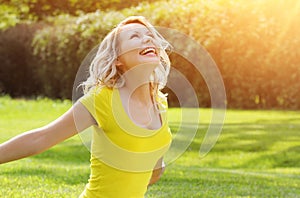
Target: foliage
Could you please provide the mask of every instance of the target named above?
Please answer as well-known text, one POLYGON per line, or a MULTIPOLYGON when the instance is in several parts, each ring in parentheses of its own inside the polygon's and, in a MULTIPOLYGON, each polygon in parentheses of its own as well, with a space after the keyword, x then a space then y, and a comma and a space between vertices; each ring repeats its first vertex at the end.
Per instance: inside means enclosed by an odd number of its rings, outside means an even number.
POLYGON ((9 94, 14 97, 26 95, 29 96, 38 94, 41 90, 40 89, 39 77, 36 72, 38 65, 34 63, 34 58, 32 55, 32 50, 31 43, 34 35, 37 30, 44 26, 42 23, 38 23, 30 25, 19 24, 13 28, 0 32, 0 60, 1 64, 0 69, 0 92, 3 92, 9 94))
POLYGON ((35 61, 39 66, 37 70, 39 76, 41 77, 43 92, 48 97, 71 98, 73 85, 77 71, 86 54, 99 43, 118 21, 120 21, 123 15, 117 12, 111 11, 109 16, 103 12, 95 12, 97 13, 83 15, 78 18, 64 15, 57 18, 52 26, 49 26, 40 31, 34 38, 33 42, 35 61))
POLYGON ((20 22, 20 19, 18 17, 18 12, 16 8, 14 7, 9 6, 0 4, 0 19, 1 17, 0 26, 0 30, 3 30, 8 28, 14 26, 20 22))
MULTIPOLYGON (((299 90, 300 71, 299 62, 300 52, 298 48, 300 41, 300 30, 297 20, 300 15, 300 3, 294 0, 284 1, 280 0, 275 2, 270 0, 258 1, 224 0, 212 1, 179 1, 169 3, 160 3, 149 5, 140 13, 146 15, 153 19, 154 24, 179 30, 191 37, 206 48, 218 65, 223 77, 227 94, 227 102, 230 108, 285 108, 300 109, 300 96, 296 90, 299 90), (163 11, 167 8, 168 12, 163 11)), ((185 70, 192 67, 184 67, 185 70)))
MULTIPOLYGON (((130 1, 122 0, 100 0, 63 0, 65 1, 57 0, 0 0, 2 10, 0 11, 2 12, 5 10, 9 17, 14 17, 18 20, 42 20, 48 17, 55 16, 63 14, 67 14, 71 15, 76 16, 81 13, 87 13, 94 12, 98 10, 120 10, 124 8, 138 5, 142 1, 134 0, 130 1)), ((8 24, 12 19, 7 19, 3 21, 8 24)), ((153 2, 156 0, 147 0, 147 2, 153 2)))
MULTIPOLYGON (((222 0, 209 1, 205 0, 177 0, 175 1, 159 1, 152 3, 144 2, 135 7, 124 9, 117 12, 113 11, 99 11, 88 14, 82 14, 76 17, 68 15, 60 15, 54 18, 46 19, 53 25, 48 25, 34 35, 34 62, 29 65, 38 68, 38 77, 41 81, 44 92, 39 94, 55 97, 70 98, 75 75, 78 68, 85 55, 99 43, 106 33, 122 19, 130 15, 144 15, 155 25, 174 29, 183 33, 195 40, 195 43, 201 44, 211 55, 219 67, 225 84, 228 108, 275 108, 300 109, 300 95, 298 91, 300 87, 300 70, 299 63, 300 51, 298 47, 300 43, 300 30, 297 20, 300 16, 300 4, 295 0, 279 1, 266 0, 262 1, 222 0)), ((185 75, 191 82, 198 95, 200 105, 204 107, 210 106, 210 96, 206 83, 202 77, 182 54, 174 53, 170 55, 173 66, 185 75)), ((193 54, 194 50, 193 46, 182 43, 176 41, 176 46, 181 45, 186 53, 193 54)), ((170 105, 176 105, 176 97, 170 93, 170 105)))

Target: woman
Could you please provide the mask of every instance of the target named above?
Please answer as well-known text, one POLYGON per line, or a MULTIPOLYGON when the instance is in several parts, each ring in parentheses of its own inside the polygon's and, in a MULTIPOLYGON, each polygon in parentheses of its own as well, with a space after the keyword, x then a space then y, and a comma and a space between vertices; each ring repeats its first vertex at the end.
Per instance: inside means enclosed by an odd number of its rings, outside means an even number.
POLYGON ((90 76, 82 85, 86 94, 81 98, 64 114, 56 120, 45 126, 22 134, 0 145, 0 164, 37 154, 78 133, 91 126, 93 127, 93 134, 91 150, 91 172, 89 181, 80 197, 108 197, 112 198, 125 197, 144 197, 148 185, 158 181, 164 169, 163 156, 171 144, 171 137, 166 118, 167 103, 165 97, 159 90, 165 86, 170 67, 170 62, 165 50, 170 47, 168 43, 144 17, 133 16, 124 20, 105 37, 99 47, 98 52, 90 66, 90 76))

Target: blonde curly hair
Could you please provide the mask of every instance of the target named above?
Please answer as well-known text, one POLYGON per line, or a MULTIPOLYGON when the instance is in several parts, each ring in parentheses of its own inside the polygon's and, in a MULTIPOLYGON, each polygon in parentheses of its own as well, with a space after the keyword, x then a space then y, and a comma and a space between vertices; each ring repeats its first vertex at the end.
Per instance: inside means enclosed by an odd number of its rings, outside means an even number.
POLYGON ((104 86, 111 88, 116 87, 121 87, 125 84, 124 79, 122 79, 122 73, 115 64, 118 57, 119 48, 117 44, 117 38, 120 28, 128 24, 136 23, 144 25, 152 33, 154 37, 155 43, 159 45, 159 49, 160 63, 155 69, 149 80, 152 91, 151 92, 153 97, 158 96, 158 91, 165 87, 170 69, 170 61, 168 55, 166 51, 171 49, 171 46, 145 18, 141 16, 130 16, 122 21, 104 38, 99 47, 96 55, 90 65, 89 70, 89 76, 87 80, 81 84, 83 86, 84 94, 88 93, 92 89, 97 86, 103 87, 104 86))

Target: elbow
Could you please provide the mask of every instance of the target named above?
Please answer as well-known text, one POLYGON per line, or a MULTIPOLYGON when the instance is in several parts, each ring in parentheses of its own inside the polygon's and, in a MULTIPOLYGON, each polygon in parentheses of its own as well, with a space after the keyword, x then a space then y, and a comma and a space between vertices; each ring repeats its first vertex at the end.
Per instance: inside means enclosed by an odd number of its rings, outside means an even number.
POLYGON ((164 165, 163 167, 161 167, 152 171, 152 175, 150 180, 149 185, 151 185, 159 181, 159 180, 163 174, 165 170, 165 169, 164 165))

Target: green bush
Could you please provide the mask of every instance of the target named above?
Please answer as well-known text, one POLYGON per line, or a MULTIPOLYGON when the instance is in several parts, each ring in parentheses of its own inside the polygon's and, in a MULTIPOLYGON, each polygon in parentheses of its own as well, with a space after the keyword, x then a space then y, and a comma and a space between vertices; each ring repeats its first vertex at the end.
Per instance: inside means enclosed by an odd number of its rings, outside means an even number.
MULTIPOLYGON (((298 90, 300 89, 300 70, 299 63, 300 51, 298 47, 300 43, 300 30, 298 27, 298 20, 300 16, 300 11, 297 6, 299 3, 295 0, 287 0, 289 1, 278 0, 275 4, 273 0, 255 1, 224 0, 214 1, 187 1, 180 0, 176 1, 148 5, 147 9, 143 9, 141 13, 147 15, 154 20, 155 24, 172 28, 179 30, 193 38, 200 44, 204 46, 212 56, 216 62, 222 74, 225 84, 227 96, 227 103, 230 108, 283 108, 300 109, 300 95, 298 90)), ((189 79, 198 79, 192 77, 189 79)), ((194 73, 190 71, 187 73, 194 73)))
MULTIPOLYGON (((30 20, 39 21, 47 19, 48 17, 61 15, 62 14, 68 14, 73 16, 77 16, 81 13, 88 13, 95 12, 98 10, 106 11, 111 10, 121 10, 125 8, 130 7, 136 6, 142 1, 138 0, 130 0, 132 1, 124 0, 66 0, 63 1, 59 0, 0 0, 0 16, 2 17, 0 23, 0 29, 5 28, 8 26, 14 25, 19 22, 25 20, 30 20)), ((154 2, 158 0, 143 0, 146 2, 154 2)))
POLYGON ((90 50, 96 46, 113 27, 116 23, 122 19, 123 15, 117 12, 110 12, 109 15, 103 12, 96 12, 96 13, 84 15, 77 18, 64 15, 59 17, 54 21, 52 26, 47 27, 38 32, 35 37, 33 42, 35 61, 38 62, 39 66, 37 70, 39 77, 42 83, 43 92, 46 96, 54 98, 72 98, 72 89, 76 74, 79 67, 84 58, 90 50))
MULTIPOLYGON (((300 43, 300 31, 297 20, 300 16, 300 12, 297 8, 297 0, 278 0, 275 4, 273 0, 253 1, 231 0, 217 0, 213 1, 203 0, 194 1, 190 0, 175 0, 150 3, 142 3, 135 7, 121 10, 120 12, 109 11, 105 12, 96 12, 76 17, 64 15, 55 18, 50 25, 42 29, 35 34, 33 44, 34 59, 32 65, 38 65, 36 71, 42 87, 42 94, 51 97, 70 98, 76 72, 86 54, 101 41, 106 34, 122 19, 130 15, 145 15, 154 25, 171 28, 180 31, 193 39, 206 48, 217 64, 221 72, 225 84, 228 108, 277 108, 300 109, 300 83, 300 70, 299 63, 300 51, 298 47, 300 43)), ((198 94, 200 105, 205 107, 210 106, 210 96, 204 80, 193 68, 192 64, 178 53, 171 54, 171 60, 175 68, 182 72, 191 82, 198 94)), ((176 97, 171 94, 170 103, 176 105, 176 97)), ((193 47, 186 45, 185 52, 193 52, 193 47)))
POLYGON ((31 43, 35 32, 42 27, 44 27, 42 23, 27 25, 29 24, 20 24, 12 28, 0 32, 0 92, 9 94, 14 97, 35 95, 40 93, 40 86, 39 77, 36 72, 37 70, 37 65, 33 59, 31 43))

